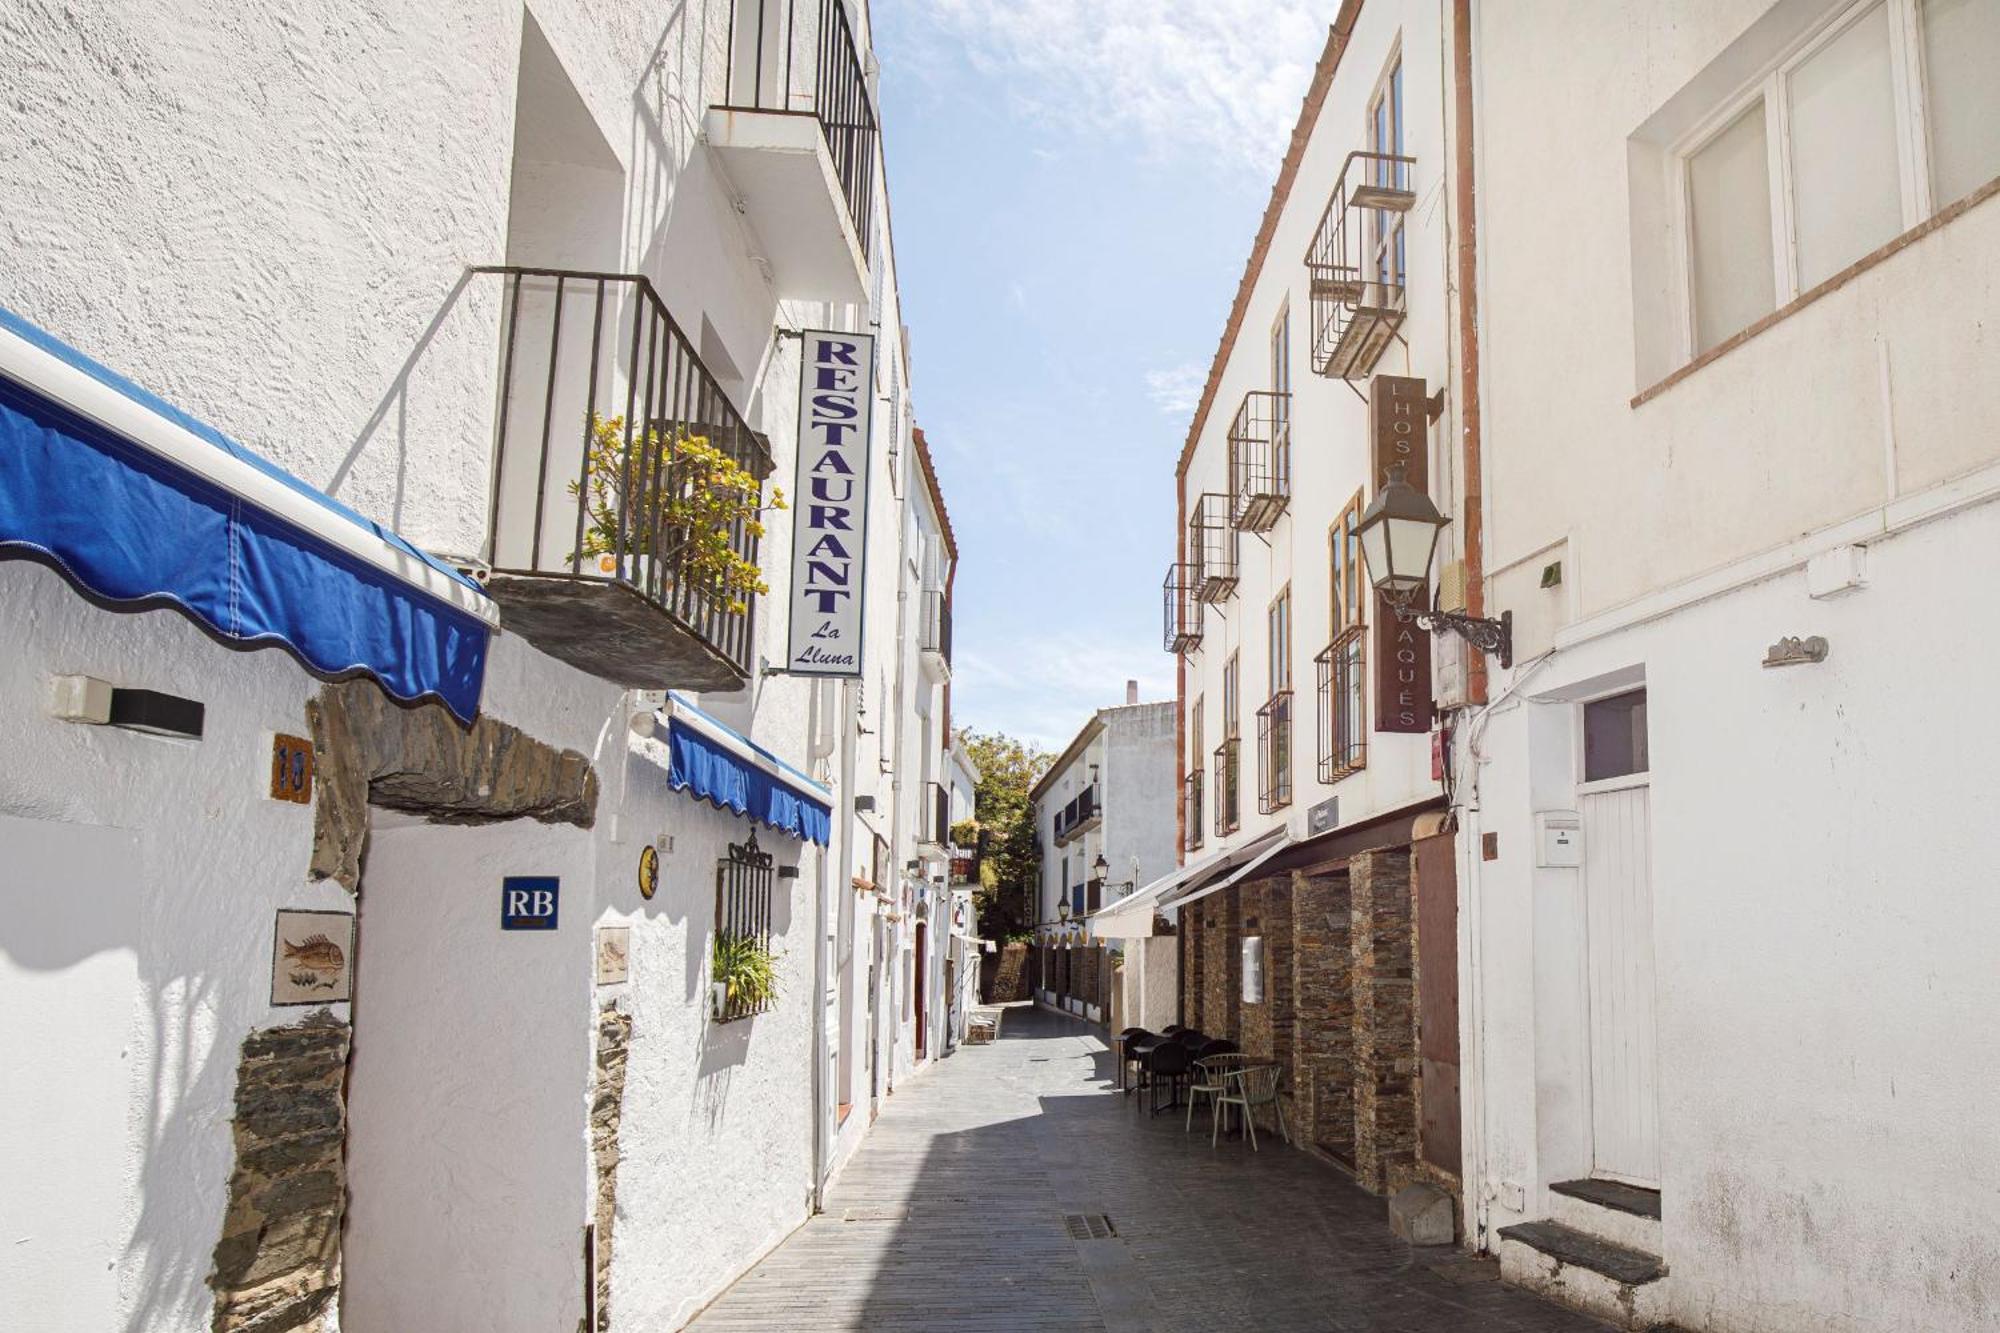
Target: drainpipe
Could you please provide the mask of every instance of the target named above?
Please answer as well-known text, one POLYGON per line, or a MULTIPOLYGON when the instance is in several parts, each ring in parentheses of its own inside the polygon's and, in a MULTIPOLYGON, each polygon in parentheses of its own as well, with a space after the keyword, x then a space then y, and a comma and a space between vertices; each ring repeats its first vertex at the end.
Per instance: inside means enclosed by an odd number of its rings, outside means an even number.
MULTIPOLYGON (((827 891, 829 867, 836 839, 830 829, 829 844, 817 858, 814 898, 814 966, 812 1000, 814 1019, 810 1077, 812 1124, 812 1164, 809 1188, 809 1217, 823 1212, 826 1147, 825 1123, 829 1110, 826 1094, 828 1056, 826 998, 828 967, 827 891)), ((810 686, 808 736, 810 745, 820 734, 823 713, 830 705, 824 685, 815 679, 810 686)), ((848 799, 845 784, 840 789, 835 815, 848 799)))
MULTIPOLYGON (((1173 797, 1175 810, 1177 865, 1184 865, 1187 843, 1185 791, 1186 719, 1186 664, 1184 651, 1176 655, 1176 757, 1175 762, 1176 784, 1173 797)), ((1175 931, 1176 1023, 1185 1023, 1185 975, 1182 940, 1185 927, 1184 923, 1175 931)), ((1184 563, 1186 477, 1184 467, 1176 472, 1177 507, 1174 549, 1184 563)))

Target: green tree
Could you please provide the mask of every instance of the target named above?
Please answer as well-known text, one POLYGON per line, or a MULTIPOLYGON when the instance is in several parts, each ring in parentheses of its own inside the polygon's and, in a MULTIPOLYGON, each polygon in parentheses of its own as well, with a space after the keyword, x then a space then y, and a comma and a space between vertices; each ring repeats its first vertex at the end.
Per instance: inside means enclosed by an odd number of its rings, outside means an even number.
POLYGON ((1039 852, 1029 790, 1046 771, 1052 758, 1046 751, 1003 734, 965 730, 956 739, 982 774, 975 792, 975 817, 982 854, 981 889, 977 896, 982 937, 1001 941, 1022 936, 1032 928, 1034 887, 1039 876, 1039 852))

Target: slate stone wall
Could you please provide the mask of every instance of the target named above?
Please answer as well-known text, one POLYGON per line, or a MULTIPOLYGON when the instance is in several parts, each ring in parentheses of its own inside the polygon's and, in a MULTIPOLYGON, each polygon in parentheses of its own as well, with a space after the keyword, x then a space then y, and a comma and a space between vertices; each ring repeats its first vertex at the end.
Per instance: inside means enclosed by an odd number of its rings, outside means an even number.
POLYGON ((1350 893, 1348 875, 1293 875, 1292 880, 1292 982, 1295 1000, 1294 1051, 1295 1120, 1305 1141, 1348 1163, 1354 1159, 1354 1112, 1352 1060, 1355 1033, 1353 1015, 1350 893))
POLYGON ((596 1173, 596 1196, 594 1214, 594 1256, 595 1327, 601 1333, 611 1328, 610 1283, 616 1196, 616 1175, 620 1157, 618 1142, 628 1051, 632 1027, 632 1017, 607 1003, 600 1011, 597 1031, 596 1080, 590 1118, 590 1133, 596 1173))
POLYGON ((1360 1183, 1376 1193, 1393 1193, 1412 1181, 1415 1161, 1417 1056, 1412 947, 1413 892, 1407 848, 1362 852, 1350 859, 1353 983, 1355 1166, 1360 1183))

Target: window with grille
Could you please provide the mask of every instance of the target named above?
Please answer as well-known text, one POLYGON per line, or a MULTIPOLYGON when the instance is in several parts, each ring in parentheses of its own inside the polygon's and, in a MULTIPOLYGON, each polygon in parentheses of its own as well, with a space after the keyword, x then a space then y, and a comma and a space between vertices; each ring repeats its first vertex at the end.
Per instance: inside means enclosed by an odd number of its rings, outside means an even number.
POLYGON ((1224 737, 1214 756, 1214 799, 1217 836, 1225 836, 1240 827, 1239 789, 1240 711, 1239 656, 1233 652, 1225 664, 1223 676, 1224 737))
POLYGON ((1205 744, 1205 696, 1197 696, 1193 705, 1190 724, 1191 756, 1185 779, 1185 846, 1191 850, 1203 845, 1205 833, 1203 791, 1205 744))
MULTIPOLYGON (((724 857, 718 862, 715 916, 716 930, 716 959, 762 955, 767 967, 770 956, 771 901, 775 874, 772 854, 759 849, 754 828, 745 844, 729 846, 724 857)), ((734 1021, 769 1009, 773 998, 768 987, 739 986, 732 988, 719 1013, 719 1021, 734 1021)))
POLYGON ((1367 726, 1365 692, 1366 627, 1357 626, 1342 633, 1316 660, 1318 707, 1318 767, 1321 782, 1331 784, 1365 767, 1367 726))

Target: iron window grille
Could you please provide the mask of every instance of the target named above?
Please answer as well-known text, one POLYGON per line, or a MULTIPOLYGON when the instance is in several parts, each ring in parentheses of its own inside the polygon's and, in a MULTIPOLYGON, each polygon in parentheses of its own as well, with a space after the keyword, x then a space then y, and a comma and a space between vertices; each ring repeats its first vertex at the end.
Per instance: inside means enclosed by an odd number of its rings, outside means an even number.
POLYGON ((1321 783, 1332 784, 1366 766, 1367 722, 1365 688, 1365 628, 1358 626, 1346 631, 1316 657, 1318 708, 1318 770, 1321 783))
POLYGON ((1400 329, 1407 311, 1402 255, 1400 219, 1415 203, 1411 182, 1415 158, 1384 153, 1360 151, 1349 153, 1306 256, 1310 291, 1313 371, 1330 378, 1357 380, 1369 376, 1400 329), (1395 244, 1382 244, 1384 237, 1395 237, 1395 244))
POLYGON ((1184 822, 1186 847, 1190 850, 1202 847, 1205 839, 1203 816, 1203 796, 1204 774, 1198 769, 1187 774, 1184 780, 1185 817, 1184 822))
POLYGON ((1285 690, 1273 695, 1258 711, 1259 779, 1259 813, 1272 813, 1290 805, 1292 798, 1291 754, 1291 691, 1285 690))
POLYGON ((1169 565, 1163 584, 1163 646, 1166 651, 1176 654, 1191 651, 1200 646, 1203 637, 1204 617, 1203 603, 1196 595, 1195 566, 1183 563, 1169 565))
POLYGON ((1237 584, 1237 531, 1230 519, 1230 496, 1217 492, 1206 492, 1197 497, 1188 530, 1188 554, 1194 570, 1195 596, 1204 603, 1219 603, 1234 594, 1237 584))
POLYGON ((729 43, 732 59, 725 99, 728 108, 813 115, 819 124, 865 261, 871 259, 874 239, 872 185, 878 128, 858 48, 843 0, 796 1, 781 0, 759 0, 751 5, 733 5, 729 43), (810 28, 800 28, 800 8, 817 17, 810 28), (739 30, 738 14, 747 20, 739 30))
POLYGON ((1288 392, 1253 391, 1246 393, 1228 433, 1231 521, 1237 529, 1258 533, 1271 529, 1288 504, 1291 484, 1289 427, 1291 396, 1288 392))
MULTIPOLYGON (((487 558, 493 574, 624 586, 727 663, 738 684, 751 671, 757 594, 720 587, 698 558, 692 530, 669 523, 677 501, 694 494, 700 482, 675 448, 681 440, 703 438, 760 483, 774 470, 767 446, 742 418, 646 276, 482 265, 472 271, 502 280, 501 374, 489 505, 487 558)), ((760 557, 754 524, 738 519, 726 534, 732 555, 754 566, 760 557)), ((531 614, 559 595, 543 591, 520 609, 531 614)))
MULTIPOLYGON (((731 938, 751 941, 767 955, 770 951, 771 902, 775 873, 772 854, 759 849, 754 828, 745 844, 731 844, 718 864, 715 919, 718 940, 731 938)), ((771 1007, 770 997, 754 1003, 740 996, 727 998, 718 1015, 718 1021, 727 1022, 750 1017, 771 1007)))
POLYGON ((922 617, 920 631, 920 649, 940 655, 948 665, 952 654, 952 613, 950 603, 945 593, 939 590, 925 590, 922 595, 922 617))
POLYGON ((1223 741, 1214 752, 1215 810, 1215 829, 1218 837, 1228 836, 1240 827, 1239 789, 1239 760, 1240 740, 1232 735, 1223 741))
POLYGON ((931 782, 926 784, 928 798, 927 807, 924 812, 927 822, 924 841, 942 847, 950 842, 950 798, 949 789, 940 783, 931 782))

